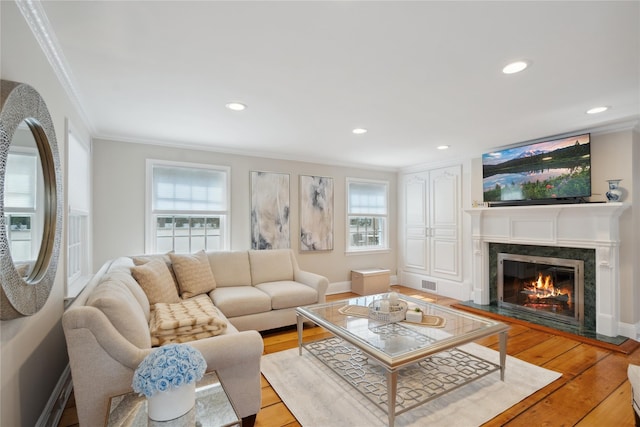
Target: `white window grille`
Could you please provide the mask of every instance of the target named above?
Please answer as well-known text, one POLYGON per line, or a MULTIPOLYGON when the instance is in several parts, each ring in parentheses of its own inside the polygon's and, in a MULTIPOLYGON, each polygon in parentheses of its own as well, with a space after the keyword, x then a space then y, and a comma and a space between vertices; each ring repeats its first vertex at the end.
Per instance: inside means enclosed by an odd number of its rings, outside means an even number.
POLYGON ((89 251, 87 247, 88 225, 88 214, 81 212, 70 212, 68 218, 68 269, 67 274, 69 283, 73 283, 87 274, 88 255, 89 251))

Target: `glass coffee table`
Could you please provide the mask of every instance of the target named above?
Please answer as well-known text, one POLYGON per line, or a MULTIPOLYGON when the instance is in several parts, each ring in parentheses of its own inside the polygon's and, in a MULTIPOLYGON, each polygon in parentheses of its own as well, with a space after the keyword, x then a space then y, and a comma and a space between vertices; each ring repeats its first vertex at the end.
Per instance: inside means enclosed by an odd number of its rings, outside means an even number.
POLYGON ((186 414, 176 419, 162 422, 149 419, 147 413, 147 399, 139 394, 132 392, 110 398, 108 413, 105 425, 109 427, 182 427, 190 426, 209 427, 241 427, 241 421, 215 371, 206 373, 201 380, 196 383, 196 399, 195 406, 186 414))
POLYGON ((376 307, 388 294, 378 294, 296 308, 299 354, 305 348, 387 413, 389 426, 393 426, 396 416, 465 384, 499 370, 500 379, 504 381, 508 325, 489 319, 403 295, 398 296, 399 300, 408 306, 408 312, 419 308, 423 314, 422 318, 414 322, 394 321, 370 311, 370 306, 376 307), (499 365, 489 362, 458 347, 478 339, 499 334, 499 365), (318 341, 303 342, 303 325, 304 321, 310 321, 332 333, 335 337, 318 341), (399 383, 403 393, 398 397, 399 383))

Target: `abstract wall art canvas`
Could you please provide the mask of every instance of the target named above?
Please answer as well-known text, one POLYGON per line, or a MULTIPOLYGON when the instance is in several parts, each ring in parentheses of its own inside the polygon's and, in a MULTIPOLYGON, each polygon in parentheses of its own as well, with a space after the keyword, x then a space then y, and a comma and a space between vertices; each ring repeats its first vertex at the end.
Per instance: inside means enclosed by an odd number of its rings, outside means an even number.
POLYGON ((289 174, 251 171, 251 249, 275 249, 290 248, 290 225, 289 221, 290 205, 289 174))
POLYGON ((333 178, 327 177, 300 175, 300 251, 320 251, 333 250, 334 192, 333 178))

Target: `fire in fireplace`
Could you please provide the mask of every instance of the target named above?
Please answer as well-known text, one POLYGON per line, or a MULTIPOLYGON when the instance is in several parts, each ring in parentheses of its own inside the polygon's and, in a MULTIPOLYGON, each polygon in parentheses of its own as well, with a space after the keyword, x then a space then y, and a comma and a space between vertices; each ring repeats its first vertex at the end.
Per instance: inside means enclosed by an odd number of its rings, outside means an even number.
POLYGON ((498 305, 518 310, 525 310, 536 315, 572 324, 583 325, 584 321, 584 261, 556 258, 498 253, 498 305))

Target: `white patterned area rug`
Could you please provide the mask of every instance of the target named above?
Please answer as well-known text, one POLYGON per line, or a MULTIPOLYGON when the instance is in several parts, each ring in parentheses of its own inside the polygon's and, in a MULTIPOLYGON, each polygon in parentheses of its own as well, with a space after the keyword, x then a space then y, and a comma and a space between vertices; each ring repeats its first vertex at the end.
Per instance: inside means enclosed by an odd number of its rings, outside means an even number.
MULTIPOLYGON (((343 378, 313 355, 305 348, 301 357, 297 348, 262 356, 261 371, 301 425, 305 427, 332 427, 336 426, 365 427, 386 426, 388 422, 387 414, 377 405, 365 397, 343 378)), ((463 427, 479 426, 559 378, 562 374, 507 356, 505 382, 500 381, 499 371, 495 371, 397 416, 395 422, 396 427, 420 427, 424 426, 463 427)), ((477 357, 495 364, 499 364, 499 353, 493 350, 473 343, 457 347, 472 358, 477 357)), ((359 377, 367 376, 367 381, 375 387, 381 386, 369 377, 378 372, 363 373, 356 369, 359 377)), ((357 354, 350 357, 359 361, 365 359, 357 354)), ((370 370, 377 371, 378 367, 370 368, 373 364, 367 364, 370 370)), ((330 338, 332 347, 338 338, 330 338)), ((447 365, 448 355, 442 358, 447 365)), ((343 365, 342 361, 338 361, 337 365, 343 365)), ((353 371, 350 364, 348 371, 353 371)))

